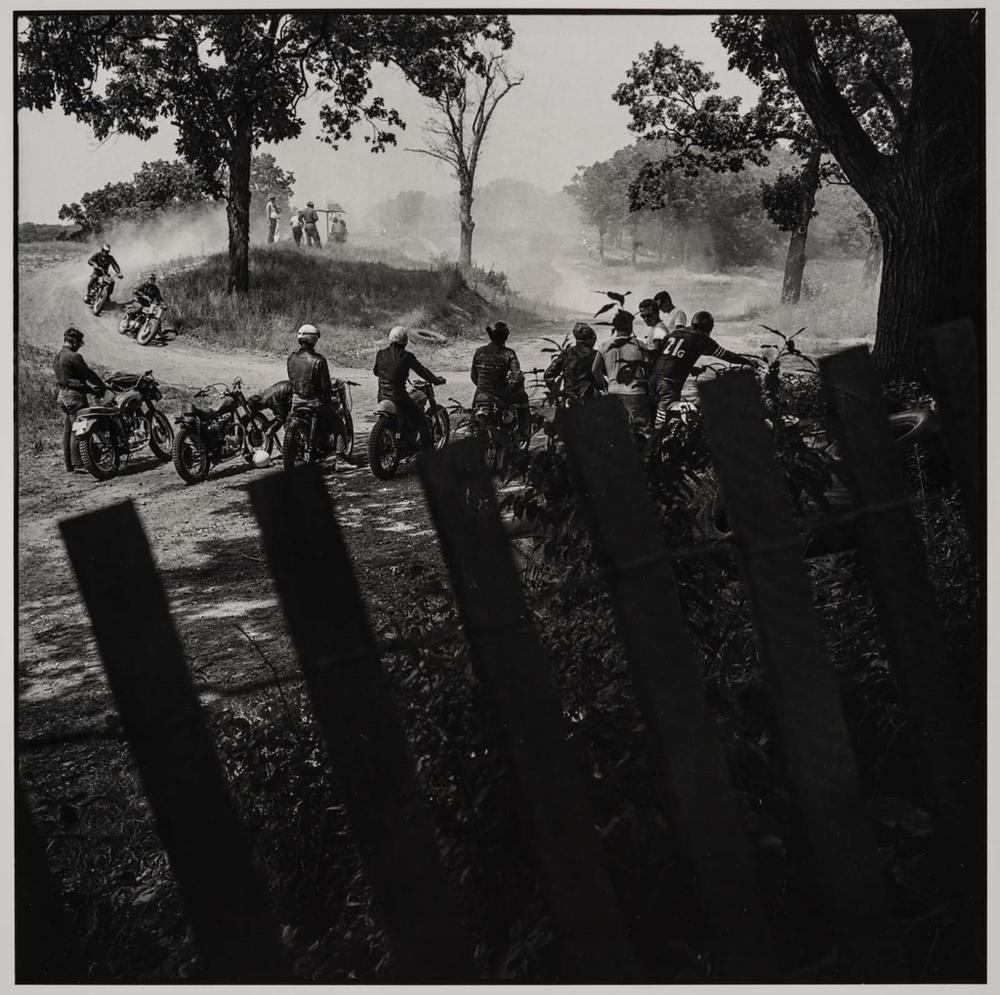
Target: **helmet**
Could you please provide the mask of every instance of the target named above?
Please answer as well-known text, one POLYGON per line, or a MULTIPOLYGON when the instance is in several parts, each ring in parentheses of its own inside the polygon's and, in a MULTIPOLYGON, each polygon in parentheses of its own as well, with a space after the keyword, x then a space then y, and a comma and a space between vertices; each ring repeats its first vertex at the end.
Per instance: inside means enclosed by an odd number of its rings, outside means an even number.
POLYGON ((491 340, 495 342, 502 343, 506 341, 509 335, 509 328, 505 322, 498 320, 492 328, 487 326, 487 333, 491 340))
POLYGON ((319 330, 312 324, 307 323, 300 326, 297 332, 297 338, 299 342, 310 342, 314 344, 318 341, 320 334, 319 330))
POLYGON ((388 338, 390 344, 400 344, 405 345, 408 341, 408 334, 407 329, 403 326, 397 325, 390 330, 388 338))
POLYGON ((64 333, 64 342, 68 344, 75 344, 79 345, 83 343, 84 339, 83 333, 78 329, 72 326, 70 326, 64 333))
POLYGON ((106 252, 110 252, 111 247, 109 243, 104 243, 102 246, 102 251, 106 252))
POLYGON ((694 314, 691 319, 691 327, 696 330, 710 335, 714 327, 714 319, 711 313, 704 311, 699 311, 694 314))
POLYGON ((260 469, 268 468, 271 464, 271 456, 265 449, 259 448, 253 451, 252 463, 255 468, 260 469))

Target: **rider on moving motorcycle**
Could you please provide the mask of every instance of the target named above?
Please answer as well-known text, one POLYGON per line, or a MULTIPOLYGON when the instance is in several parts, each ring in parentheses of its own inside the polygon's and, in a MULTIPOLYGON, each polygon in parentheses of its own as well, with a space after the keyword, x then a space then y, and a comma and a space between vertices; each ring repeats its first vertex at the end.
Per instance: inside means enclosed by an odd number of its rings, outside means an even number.
MULTIPOLYGON (((314 350, 321 333, 313 324, 304 324, 298 329, 297 338, 300 347, 287 358, 287 379, 291 382, 293 394, 292 407, 297 409, 304 406, 316 411, 319 438, 324 441, 336 433, 343 437, 344 425, 332 399, 332 386, 327 359, 314 350)), ((327 449, 326 445, 321 445, 320 449, 327 449)))
POLYGON ((99 278, 113 268, 118 276, 122 275, 119 265, 110 252, 110 245, 106 243, 87 260, 87 264, 92 267, 92 271, 84 300, 89 305, 92 301, 94 289, 99 278))
POLYGON ((407 378, 411 370, 427 381, 435 385, 445 384, 445 380, 436 376, 421 364, 412 353, 407 350, 408 334, 404 326, 394 326, 389 333, 389 345, 379 350, 376 355, 373 372, 378 378, 378 401, 389 400, 394 404, 401 420, 417 426, 422 450, 433 449, 433 441, 427 421, 417 404, 409 395, 406 389, 407 378))
POLYGON ((162 304, 163 300, 161 292, 156 282, 156 277, 155 273, 149 273, 145 281, 134 289, 133 294, 134 299, 140 303, 143 307, 147 307, 155 301, 162 304))
POLYGON ((529 400, 524 388, 524 379, 516 353, 504 345, 510 332, 506 322, 499 321, 491 328, 486 328, 491 343, 478 348, 473 357, 470 376, 477 389, 473 401, 473 408, 484 402, 495 401, 503 405, 516 407, 519 431, 524 436, 530 434, 529 400))

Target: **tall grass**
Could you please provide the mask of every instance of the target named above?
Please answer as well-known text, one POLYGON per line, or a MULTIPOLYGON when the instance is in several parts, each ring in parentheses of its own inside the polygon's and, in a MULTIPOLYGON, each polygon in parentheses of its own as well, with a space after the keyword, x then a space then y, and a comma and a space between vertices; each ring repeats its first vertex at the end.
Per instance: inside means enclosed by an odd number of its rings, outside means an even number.
POLYGON ((180 333, 219 349, 235 348, 285 353, 294 330, 303 322, 317 324, 324 336, 327 355, 336 363, 361 366, 391 326, 398 323, 417 324, 456 335, 488 312, 486 302, 467 287, 456 269, 407 268, 351 257, 342 251, 307 252, 293 246, 281 245, 250 250, 251 290, 247 296, 225 294, 229 257, 220 253, 179 269, 163 278, 164 297, 172 309, 172 322, 180 333))
POLYGON ((39 453, 61 438, 62 428, 62 415, 56 404, 57 389, 52 368, 52 355, 35 346, 22 343, 18 349, 18 396, 17 409, 19 449, 39 453))

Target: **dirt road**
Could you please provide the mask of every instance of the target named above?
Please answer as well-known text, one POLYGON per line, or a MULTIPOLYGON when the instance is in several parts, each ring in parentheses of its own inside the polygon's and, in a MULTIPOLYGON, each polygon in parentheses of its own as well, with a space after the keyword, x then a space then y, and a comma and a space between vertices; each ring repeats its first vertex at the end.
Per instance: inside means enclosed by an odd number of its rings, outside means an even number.
MULTIPOLYGON (((58 531, 58 520, 128 499, 133 500, 146 529, 192 667, 203 680, 223 686, 268 676, 269 672, 239 625, 276 667, 293 665, 282 615, 265 567, 245 486, 265 472, 225 463, 202 485, 186 487, 172 468, 142 455, 121 478, 101 484, 84 474, 65 475, 59 451, 21 458, 19 472, 19 618, 18 681, 20 736, 54 735, 100 722, 112 709, 90 628, 58 531)), ((159 348, 142 348, 117 332, 117 310, 95 319, 81 300, 86 267, 68 262, 22 276, 19 304, 20 340, 53 351, 64 328, 73 322, 85 332, 87 360, 111 368, 138 372, 151 367, 162 383, 190 386, 242 377, 248 390, 260 389, 285 375, 281 357, 236 352, 216 353, 180 340, 159 348)), ((389 484, 375 480, 367 469, 343 466, 325 476, 377 628, 388 622, 400 597, 412 596, 407 579, 439 563, 439 553, 412 465, 389 484)), ((370 370, 334 368, 334 374, 362 384, 353 393, 357 430, 362 443, 371 423, 376 388, 370 370)), ((540 338, 568 326, 543 324, 514 332, 525 368, 545 364, 540 338)), ((440 395, 469 403, 472 392, 467 371, 435 369, 432 350, 415 347, 419 355, 449 382, 440 395)), ((479 342, 469 340, 469 357, 479 342)))

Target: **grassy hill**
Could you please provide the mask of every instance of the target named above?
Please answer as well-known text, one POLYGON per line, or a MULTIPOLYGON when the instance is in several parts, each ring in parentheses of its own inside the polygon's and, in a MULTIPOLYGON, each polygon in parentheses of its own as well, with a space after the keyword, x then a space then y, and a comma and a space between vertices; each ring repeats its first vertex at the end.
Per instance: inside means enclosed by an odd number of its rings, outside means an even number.
POLYGON ((391 265, 370 252, 346 247, 312 253, 282 244, 250 249, 251 291, 245 298, 225 294, 228 258, 223 252, 167 273, 163 280, 163 296, 172 308, 172 322, 181 334, 219 349, 247 349, 286 354, 298 326, 306 321, 317 325, 323 334, 324 352, 336 365, 361 366, 371 361, 375 349, 394 324, 437 331, 452 339, 481 326, 492 317, 493 305, 480 294, 468 287, 456 268, 425 268, 402 258, 391 257, 391 265))

